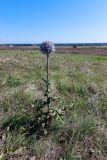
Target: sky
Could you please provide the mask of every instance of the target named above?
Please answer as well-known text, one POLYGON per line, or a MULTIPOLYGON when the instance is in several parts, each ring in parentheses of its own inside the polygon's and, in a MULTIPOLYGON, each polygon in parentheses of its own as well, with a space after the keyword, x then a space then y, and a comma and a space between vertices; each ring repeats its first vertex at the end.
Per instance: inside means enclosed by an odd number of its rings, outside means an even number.
POLYGON ((54 42, 57 43, 102 43, 107 42, 107 0, 0 0, 0 43, 39 43, 45 40, 49 40, 54 42))

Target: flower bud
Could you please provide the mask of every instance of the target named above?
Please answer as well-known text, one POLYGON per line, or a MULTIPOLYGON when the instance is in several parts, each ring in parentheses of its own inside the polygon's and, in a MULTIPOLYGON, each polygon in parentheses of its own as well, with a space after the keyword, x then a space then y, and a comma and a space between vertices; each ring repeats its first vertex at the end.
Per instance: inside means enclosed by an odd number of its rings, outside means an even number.
POLYGON ((44 54, 48 54, 48 55, 54 52, 55 52, 55 47, 53 42, 49 41, 44 41, 40 46, 40 51, 44 54))

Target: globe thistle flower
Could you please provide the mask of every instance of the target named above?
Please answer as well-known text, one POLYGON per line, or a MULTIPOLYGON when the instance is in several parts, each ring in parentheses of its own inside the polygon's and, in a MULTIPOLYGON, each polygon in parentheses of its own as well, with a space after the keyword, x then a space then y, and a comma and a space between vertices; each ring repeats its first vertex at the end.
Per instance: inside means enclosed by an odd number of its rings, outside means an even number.
POLYGON ((47 55, 48 54, 49 55, 54 52, 55 52, 55 47, 53 42, 49 41, 44 41, 40 46, 40 50, 42 53, 47 55))

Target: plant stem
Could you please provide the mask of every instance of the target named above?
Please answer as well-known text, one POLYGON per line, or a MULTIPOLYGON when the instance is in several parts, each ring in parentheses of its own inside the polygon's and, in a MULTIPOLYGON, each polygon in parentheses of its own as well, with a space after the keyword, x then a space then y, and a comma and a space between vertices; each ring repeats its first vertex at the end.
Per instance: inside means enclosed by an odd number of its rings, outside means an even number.
POLYGON ((49 56, 47 52, 47 103, 48 107, 47 105, 48 109, 49 112, 49 105, 48 101, 49 95, 48 96, 49 92, 49 67, 48 60, 49 56))

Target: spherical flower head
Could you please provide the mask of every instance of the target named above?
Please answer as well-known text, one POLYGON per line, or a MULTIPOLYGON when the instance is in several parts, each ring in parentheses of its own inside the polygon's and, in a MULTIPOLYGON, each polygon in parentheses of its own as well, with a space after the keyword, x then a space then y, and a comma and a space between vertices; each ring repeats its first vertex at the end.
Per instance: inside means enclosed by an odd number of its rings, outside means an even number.
POLYGON ((55 46, 53 42, 49 41, 44 41, 40 46, 40 50, 42 53, 48 55, 46 54, 50 55, 50 54, 55 52, 55 46))

